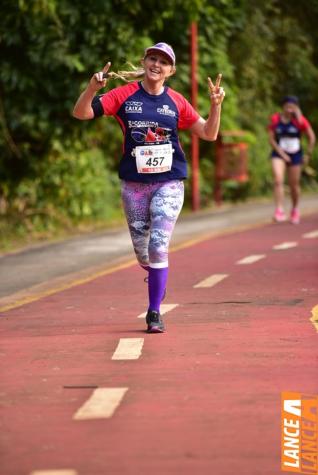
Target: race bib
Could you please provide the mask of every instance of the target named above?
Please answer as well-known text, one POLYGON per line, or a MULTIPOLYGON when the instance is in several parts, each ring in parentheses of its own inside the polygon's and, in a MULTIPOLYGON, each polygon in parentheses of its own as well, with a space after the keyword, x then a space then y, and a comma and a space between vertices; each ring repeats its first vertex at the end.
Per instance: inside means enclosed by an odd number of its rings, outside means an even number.
POLYGON ((284 152, 293 154, 299 152, 301 148, 299 138, 295 137, 284 137, 279 140, 279 145, 284 151, 284 152))
POLYGON ((170 171, 172 166, 173 152, 171 144, 159 144, 157 145, 151 145, 137 146, 135 150, 136 162, 138 173, 160 173, 170 171))

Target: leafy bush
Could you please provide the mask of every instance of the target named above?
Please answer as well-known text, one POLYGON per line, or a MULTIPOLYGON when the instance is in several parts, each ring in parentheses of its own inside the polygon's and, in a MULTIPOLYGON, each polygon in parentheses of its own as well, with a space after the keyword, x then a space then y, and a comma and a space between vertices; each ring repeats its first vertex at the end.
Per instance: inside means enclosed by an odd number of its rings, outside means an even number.
MULTIPOLYGON (((111 59, 113 70, 121 69, 128 60, 137 64, 146 46, 160 40, 173 44, 177 58, 177 74, 169 80, 169 85, 190 98, 190 67, 189 26, 191 21, 197 20, 199 35, 199 87, 198 110, 204 118, 209 113, 209 100, 207 92, 207 75, 213 78, 222 71, 226 97, 222 113, 221 130, 240 129, 248 131, 250 181, 242 187, 232 183, 225 184, 225 198, 238 199, 270 193, 271 177, 266 126, 269 115, 278 110, 281 96, 292 93, 299 96, 305 115, 311 119, 314 129, 318 124, 316 79, 318 71, 318 31, 316 27, 318 4, 315 0, 285 3, 269 0, 264 3, 251 0, 177 0, 161 2, 159 11, 155 0, 98 0, 90 3, 83 0, 3 0, 0 27, 1 58, 0 79, 0 225, 3 235, 8 234, 11 227, 21 234, 75 226, 88 220, 107 221, 118 212, 119 188, 116 169, 121 152, 121 131, 114 119, 107 118, 84 123, 73 119, 71 113, 74 103, 93 73, 111 59), (149 11, 155 11, 156 15, 149 22, 149 11)), ((215 149, 212 143, 200 141, 201 168, 200 173, 201 203, 208 206, 212 199, 215 149)), ((182 143, 190 161, 189 134, 182 134, 182 143)), ((303 182, 311 188, 318 177, 308 176, 303 182)), ((191 202, 191 180, 186 185, 187 204, 191 202)), ((311 165, 317 169, 317 153, 311 165)), ((108 88, 118 86, 117 82, 109 82, 108 88)))

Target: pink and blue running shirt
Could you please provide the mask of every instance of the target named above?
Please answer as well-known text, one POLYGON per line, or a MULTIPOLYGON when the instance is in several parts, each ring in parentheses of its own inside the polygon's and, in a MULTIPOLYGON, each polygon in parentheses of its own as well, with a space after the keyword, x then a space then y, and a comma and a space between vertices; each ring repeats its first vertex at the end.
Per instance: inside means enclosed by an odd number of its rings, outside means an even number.
POLYGON ((146 92, 140 82, 135 82, 115 88, 105 94, 97 96, 93 101, 92 106, 95 116, 105 115, 114 116, 120 125, 124 135, 123 152, 119 167, 119 176, 122 180, 145 183, 162 182, 178 179, 183 179, 187 177, 187 166, 186 159, 178 138, 178 129, 186 129, 191 127, 200 117, 187 100, 180 94, 166 86, 160 95, 152 95, 146 92), (135 156, 135 147, 144 145, 171 144, 173 151, 173 157, 171 170, 154 174, 138 173, 135 156))
MULTIPOLYGON (((290 122, 286 123, 283 122, 279 113, 274 113, 271 117, 268 129, 273 131, 275 135, 275 139, 280 146, 292 159, 292 164, 300 164, 302 161, 302 157, 303 153, 301 145, 301 134, 306 131, 310 125, 309 121, 302 115, 299 119, 293 118, 290 122)), ((272 152, 272 157, 277 158, 278 154, 274 149, 272 152)))

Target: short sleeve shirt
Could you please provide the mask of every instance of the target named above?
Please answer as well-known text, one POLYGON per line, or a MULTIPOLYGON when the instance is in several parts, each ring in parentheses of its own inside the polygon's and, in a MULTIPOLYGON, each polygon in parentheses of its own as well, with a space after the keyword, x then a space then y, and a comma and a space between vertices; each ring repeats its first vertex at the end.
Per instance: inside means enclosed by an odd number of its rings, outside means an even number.
POLYGON ((103 95, 99 96, 99 100, 105 115, 114 116, 120 125, 124 136, 123 151, 119 167, 119 177, 125 181, 148 182, 159 182, 177 179, 183 179, 187 177, 187 166, 184 152, 179 141, 178 130, 190 128, 200 117, 188 101, 180 94, 165 85, 163 92, 159 95, 152 95, 146 92, 140 82, 134 82, 111 90, 103 95), (136 147, 150 144, 171 144, 172 154, 172 165, 170 170, 162 173, 149 174, 139 173, 137 169, 135 155, 136 147))
MULTIPOLYGON (((269 126, 268 124, 268 129, 273 131, 275 135, 275 139, 282 149, 291 156, 302 153, 301 144, 301 137, 302 133, 306 131, 310 126, 309 121, 302 115, 297 121, 296 117, 289 122, 285 123, 281 120, 281 116, 279 113, 275 113, 275 114, 271 116, 269 126)), ((273 150, 272 155, 276 157, 277 152, 273 150)))

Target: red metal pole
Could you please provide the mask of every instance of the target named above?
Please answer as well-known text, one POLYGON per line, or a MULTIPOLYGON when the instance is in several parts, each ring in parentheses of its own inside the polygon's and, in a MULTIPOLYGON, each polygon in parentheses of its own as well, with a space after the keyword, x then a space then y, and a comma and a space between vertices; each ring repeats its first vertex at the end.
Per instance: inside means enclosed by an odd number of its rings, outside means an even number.
MULTIPOLYGON (((191 134, 191 144, 192 166, 192 208, 194 212, 200 208, 199 176, 199 140, 197 135, 191 134)), ((198 82, 197 77, 197 22, 192 22, 190 27, 191 45, 191 101, 193 106, 197 111, 198 82)))

